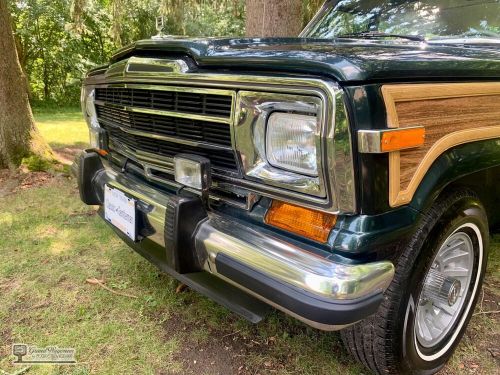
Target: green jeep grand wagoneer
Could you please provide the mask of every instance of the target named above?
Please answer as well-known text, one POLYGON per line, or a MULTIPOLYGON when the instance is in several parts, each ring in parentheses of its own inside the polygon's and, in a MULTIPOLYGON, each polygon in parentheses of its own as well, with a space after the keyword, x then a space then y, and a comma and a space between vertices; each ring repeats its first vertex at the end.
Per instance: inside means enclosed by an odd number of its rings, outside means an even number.
POLYGON ((81 100, 90 131, 91 147, 74 162, 81 198, 87 205, 100 205, 100 214, 131 247, 154 264, 183 283, 254 322, 261 320, 270 305, 320 330, 340 330, 347 349, 368 368, 377 373, 405 373, 428 374, 438 371, 452 355, 474 310, 486 269, 489 234, 500 222, 500 1, 464 0, 378 1, 328 0, 298 38, 262 39, 193 39, 161 36, 135 43, 117 52, 108 64, 87 73, 81 100))

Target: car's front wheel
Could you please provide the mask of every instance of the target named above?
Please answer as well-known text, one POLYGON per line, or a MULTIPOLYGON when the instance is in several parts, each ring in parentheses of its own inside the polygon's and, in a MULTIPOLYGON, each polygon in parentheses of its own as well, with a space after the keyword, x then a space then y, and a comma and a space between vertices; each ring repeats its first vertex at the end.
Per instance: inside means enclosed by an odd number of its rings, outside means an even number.
POLYGON ((375 373, 386 374, 431 374, 437 372, 451 356, 465 331, 468 322, 472 315, 486 268, 489 237, 487 216, 477 197, 471 192, 464 190, 448 194, 437 202, 427 213, 416 233, 402 251, 396 265, 396 272, 393 282, 386 292, 384 301, 376 315, 342 331, 343 342, 354 357, 375 373))

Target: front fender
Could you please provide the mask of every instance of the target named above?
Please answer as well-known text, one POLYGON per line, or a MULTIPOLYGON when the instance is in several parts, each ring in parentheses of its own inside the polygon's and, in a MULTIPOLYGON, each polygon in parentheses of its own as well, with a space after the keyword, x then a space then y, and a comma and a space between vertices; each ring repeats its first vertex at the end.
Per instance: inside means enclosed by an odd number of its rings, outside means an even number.
POLYGON ((433 164, 418 187, 410 204, 410 206, 416 210, 423 212, 436 200, 443 190, 452 185, 459 185, 472 188, 488 203, 489 201, 494 202, 496 197, 500 197, 500 139, 492 139, 490 140, 478 141, 457 146, 443 153, 433 164))

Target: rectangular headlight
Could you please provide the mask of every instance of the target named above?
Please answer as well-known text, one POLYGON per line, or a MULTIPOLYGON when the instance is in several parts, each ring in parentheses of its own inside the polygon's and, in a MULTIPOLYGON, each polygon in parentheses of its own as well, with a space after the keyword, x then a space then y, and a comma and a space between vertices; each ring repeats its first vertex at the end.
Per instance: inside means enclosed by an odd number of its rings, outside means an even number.
POLYGON ((273 166, 301 174, 312 176, 318 176, 317 149, 316 145, 319 128, 317 117, 302 114, 273 112, 270 116, 267 123, 266 142, 266 156, 269 163, 273 166))

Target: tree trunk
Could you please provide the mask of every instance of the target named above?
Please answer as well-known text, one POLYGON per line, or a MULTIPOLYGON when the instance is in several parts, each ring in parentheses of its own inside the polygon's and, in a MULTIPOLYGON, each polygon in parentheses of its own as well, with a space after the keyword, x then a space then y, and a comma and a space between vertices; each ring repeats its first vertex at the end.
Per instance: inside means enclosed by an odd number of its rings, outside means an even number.
POLYGON ((13 34, 11 27, 11 18, 7 0, 0 0, 0 108, 0 168, 13 168, 19 165, 23 157, 34 154, 47 159, 52 159, 52 152, 37 130, 33 118, 26 88, 26 79, 20 66, 13 34))
POLYGON ((301 32, 302 26, 302 0, 246 0, 246 35, 250 37, 296 37, 301 32))

